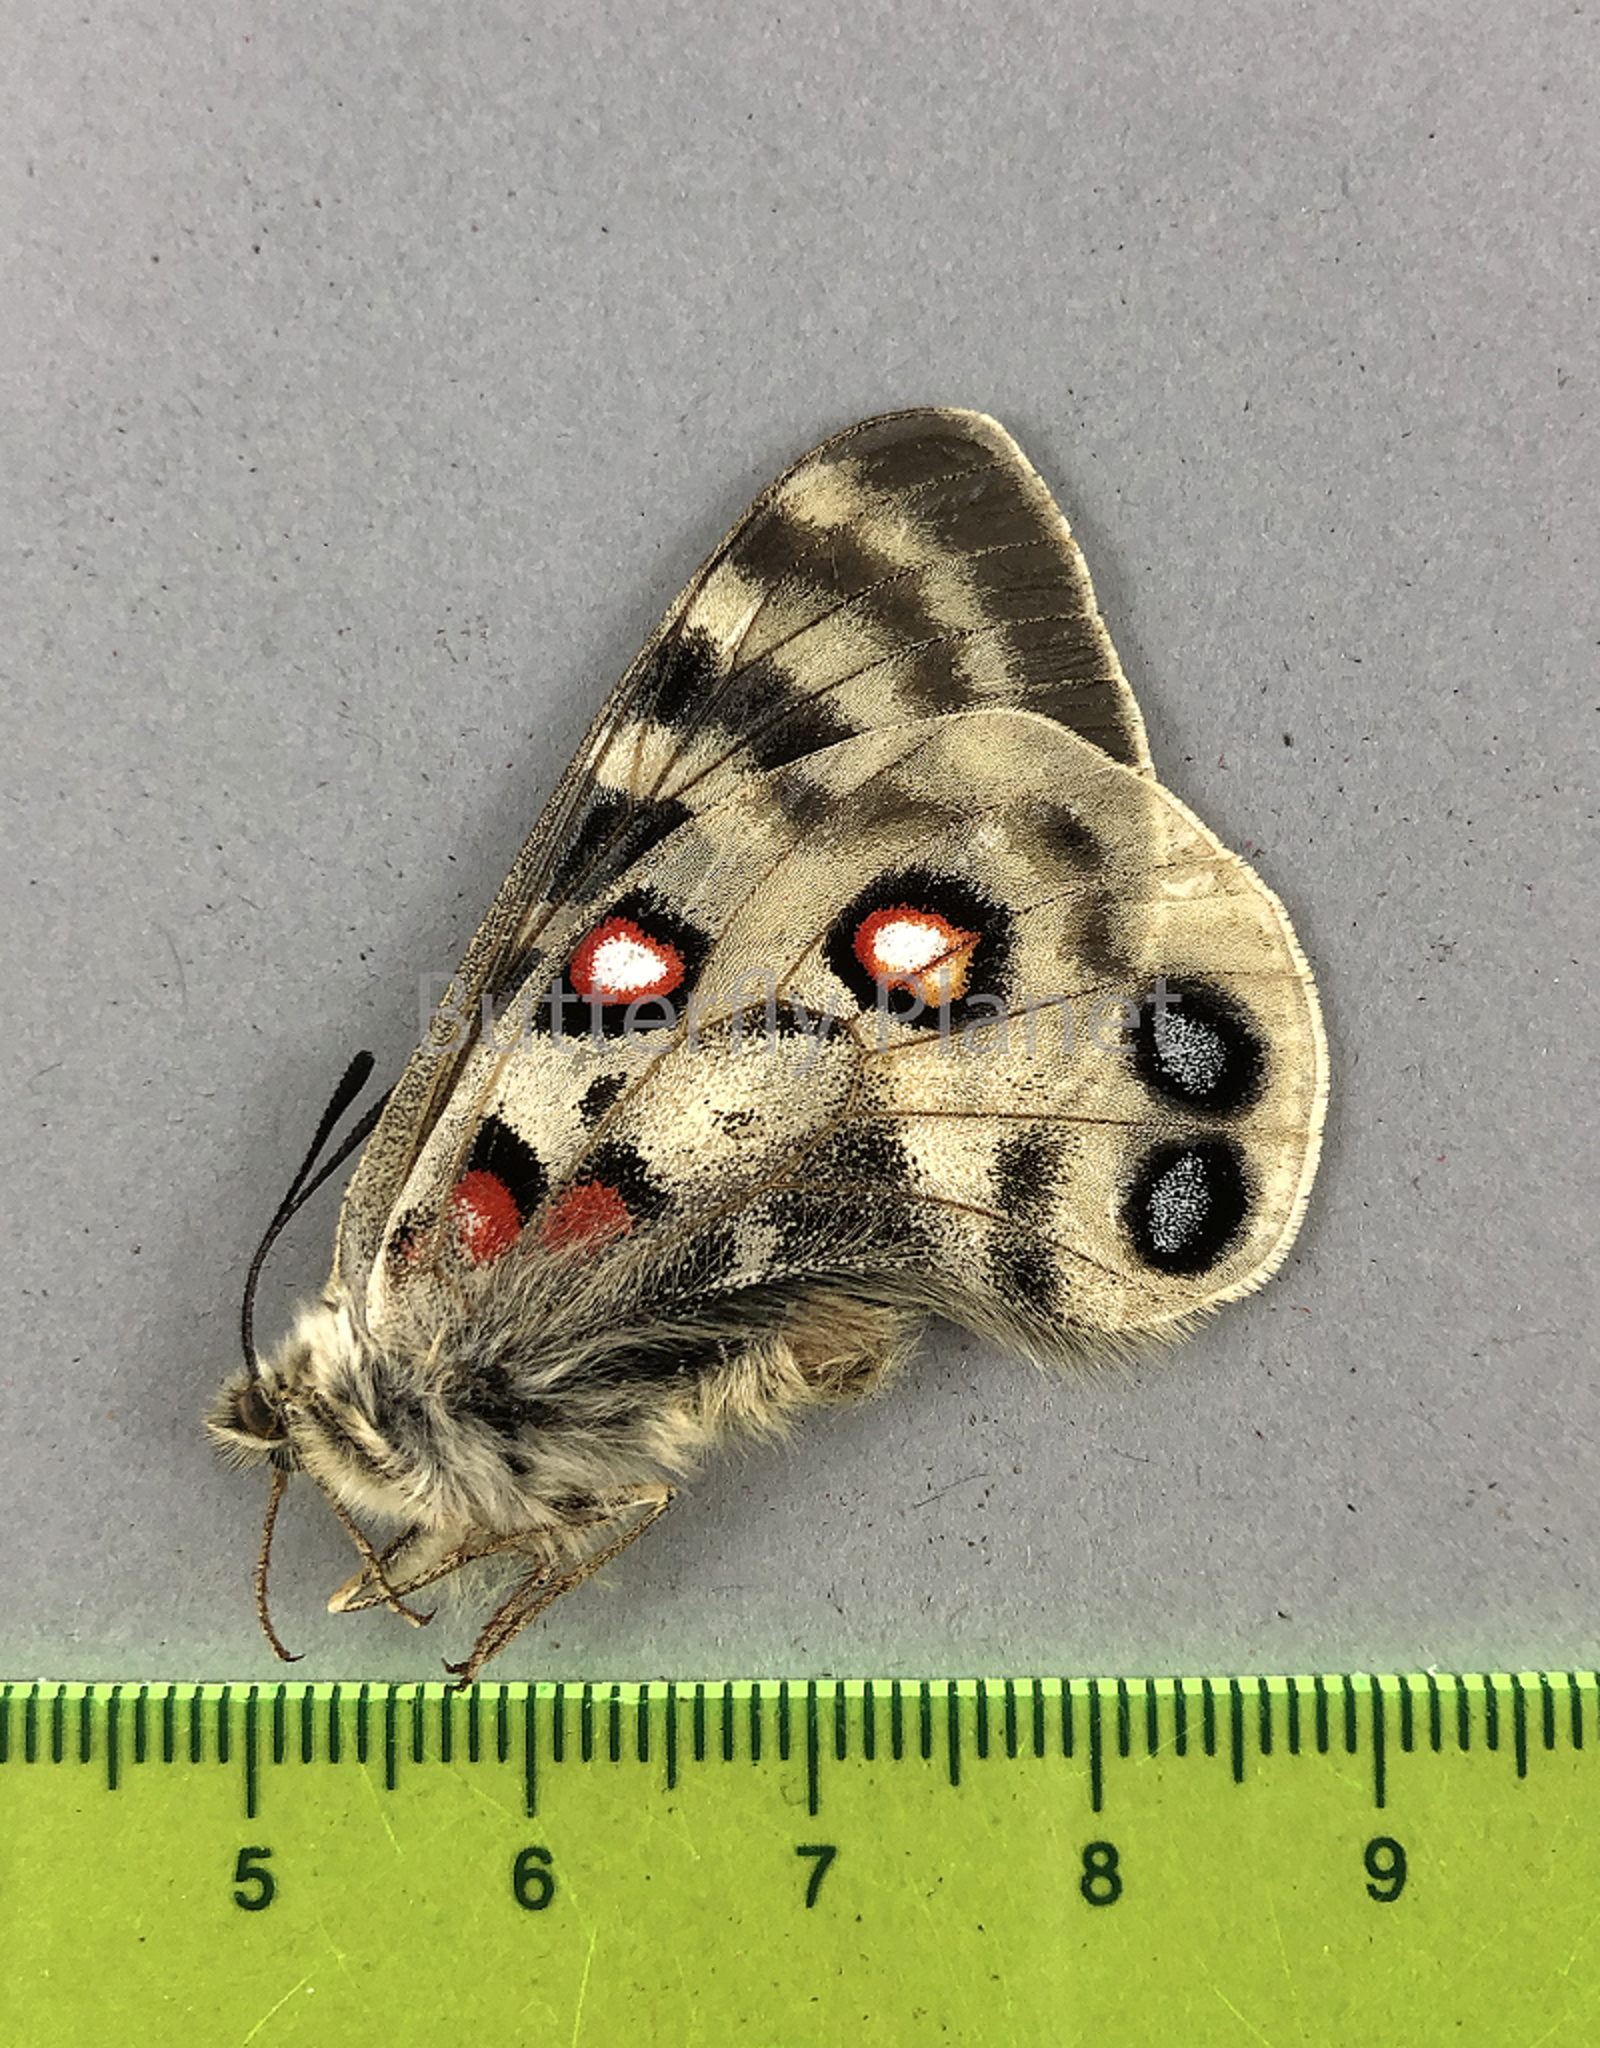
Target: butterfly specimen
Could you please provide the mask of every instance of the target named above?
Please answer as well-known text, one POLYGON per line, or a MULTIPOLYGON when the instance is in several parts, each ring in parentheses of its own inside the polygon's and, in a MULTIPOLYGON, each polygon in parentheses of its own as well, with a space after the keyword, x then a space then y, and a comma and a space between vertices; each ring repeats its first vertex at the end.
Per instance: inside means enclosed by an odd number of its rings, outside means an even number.
POLYGON ((457 1671, 465 1684, 538 1613, 642 1533, 709 1446, 881 1384, 935 1313, 1046 1363, 1173 1336, 1270 1275, 1295 1237, 1315 1169, 1326 1101, 1326 1050, 1310 971, 1276 896, 1155 779, 1143 727, 1065 520, 1014 441, 981 414, 920 409, 869 420, 822 444, 761 495, 701 570, 606 703, 520 856, 396 1088, 315 1178, 313 1164, 371 1065, 352 1068, 277 1224, 365 1137, 342 1207, 332 1277, 276 1353, 247 1358, 207 1419, 227 1453, 274 1476, 256 1583, 264 1627, 266 1556, 286 1476, 304 1469, 345 1521, 363 1561, 331 1607, 391 1606, 476 1559, 500 1554, 519 1576, 457 1671), (396 1531, 378 1548, 357 1517, 396 1531))

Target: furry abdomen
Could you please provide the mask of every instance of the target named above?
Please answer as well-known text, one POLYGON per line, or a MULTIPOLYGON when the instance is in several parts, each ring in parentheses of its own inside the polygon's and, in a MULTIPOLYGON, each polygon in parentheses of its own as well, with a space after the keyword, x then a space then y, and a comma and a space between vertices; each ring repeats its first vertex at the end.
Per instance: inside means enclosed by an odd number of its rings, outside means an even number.
POLYGON ((352 1508, 446 1529, 506 1534, 560 1524, 584 1505, 694 1471, 706 1451, 731 1434, 772 1431, 809 1406, 858 1396, 873 1390, 908 1353, 921 1318, 882 1301, 812 1283, 789 1282, 699 1299, 675 1315, 620 1315, 599 1278, 568 1268, 569 1288, 556 1294, 538 1271, 514 1278, 502 1267, 494 1285, 437 1292, 430 1313, 361 1355, 329 1362, 322 1375, 306 1459, 352 1508))

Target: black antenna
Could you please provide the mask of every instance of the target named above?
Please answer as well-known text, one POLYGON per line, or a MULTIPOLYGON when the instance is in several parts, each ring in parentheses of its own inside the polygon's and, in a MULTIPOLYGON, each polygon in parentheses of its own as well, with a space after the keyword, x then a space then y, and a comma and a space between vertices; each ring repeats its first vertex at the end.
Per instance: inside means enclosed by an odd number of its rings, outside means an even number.
POLYGON ((254 1303, 260 1275, 274 1242, 298 1210, 372 1133, 388 1099, 387 1094, 364 1114, 330 1159, 312 1177, 312 1169, 335 1127, 365 1086, 375 1064, 374 1055, 363 1050, 351 1062, 327 1105, 307 1154, 257 1248, 247 1273, 241 1316, 241 1337, 246 1364, 252 1377, 259 1377, 260 1368, 253 1337, 254 1303))

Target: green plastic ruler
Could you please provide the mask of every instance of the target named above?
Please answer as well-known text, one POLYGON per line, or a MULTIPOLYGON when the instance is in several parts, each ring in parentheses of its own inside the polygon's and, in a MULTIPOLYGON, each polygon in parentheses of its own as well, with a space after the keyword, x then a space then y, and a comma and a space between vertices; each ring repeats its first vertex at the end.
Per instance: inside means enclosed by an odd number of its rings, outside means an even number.
POLYGON ((586 2048, 880 2048, 913 2044, 1388 2044, 1600 2042, 1600 1689, 1588 1673, 1379 1677, 520 1685, 16 1685, 0 1689, 0 2039, 10 2048, 107 2041, 248 2048, 403 2048, 442 2040, 586 2048))

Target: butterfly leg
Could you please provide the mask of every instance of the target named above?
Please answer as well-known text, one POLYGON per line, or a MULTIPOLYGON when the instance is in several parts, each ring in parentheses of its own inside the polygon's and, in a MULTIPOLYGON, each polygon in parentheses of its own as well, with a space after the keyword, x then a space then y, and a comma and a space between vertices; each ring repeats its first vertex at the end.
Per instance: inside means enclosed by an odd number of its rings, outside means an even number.
POLYGON ((335 1591, 327 1603, 330 1613, 360 1612, 387 1603, 387 1588, 400 1595, 412 1594, 482 1558, 519 1547, 525 1540, 521 1534, 478 1542, 452 1531, 439 1532, 418 1523, 403 1531, 376 1555, 382 1578, 376 1575, 372 1566, 365 1565, 335 1591))
POLYGON ((473 1685, 484 1665, 510 1643, 516 1635, 558 1599, 618 1557, 662 1515, 675 1496, 675 1489, 666 1483, 641 1487, 609 1501, 603 1522, 613 1522, 637 1508, 640 1516, 608 1543, 562 1572, 545 1563, 537 1567, 491 1615, 464 1663, 445 1665, 457 1679, 457 1691, 473 1685))

